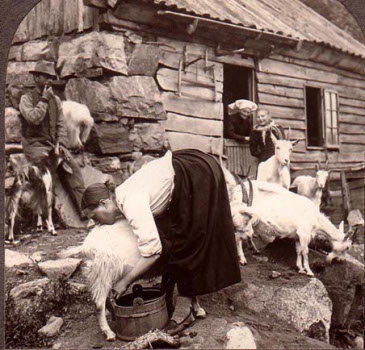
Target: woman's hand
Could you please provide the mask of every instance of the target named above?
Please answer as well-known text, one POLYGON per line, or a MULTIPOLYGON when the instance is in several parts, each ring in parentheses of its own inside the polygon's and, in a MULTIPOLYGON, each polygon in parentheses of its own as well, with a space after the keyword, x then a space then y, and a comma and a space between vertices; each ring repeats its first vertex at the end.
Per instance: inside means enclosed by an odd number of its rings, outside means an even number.
POLYGON ((117 299, 125 293, 128 288, 129 285, 125 279, 121 279, 113 286, 114 294, 115 299, 117 299))

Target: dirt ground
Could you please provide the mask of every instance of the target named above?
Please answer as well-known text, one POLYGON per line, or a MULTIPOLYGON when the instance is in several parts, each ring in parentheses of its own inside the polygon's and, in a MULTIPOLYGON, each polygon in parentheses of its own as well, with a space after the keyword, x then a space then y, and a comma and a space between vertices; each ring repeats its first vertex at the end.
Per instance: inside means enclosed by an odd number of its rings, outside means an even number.
MULTIPOLYGON (((264 314, 255 314, 247 310, 238 309, 234 307, 225 291, 201 297, 201 304, 207 313, 207 318, 196 322, 194 326, 185 331, 191 335, 183 339, 190 339, 191 343, 184 345, 188 348, 223 348, 228 324, 235 322, 243 322, 250 328, 254 335, 259 349, 329 349, 334 347, 327 344, 305 336, 291 329, 289 325, 278 322, 264 314)), ((117 349, 124 343, 119 340, 112 342, 106 341, 97 324, 95 308, 88 294, 84 297, 76 299, 63 317, 64 323, 60 333, 53 341, 55 348, 68 349, 81 349, 102 348, 107 350, 117 349)), ((45 233, 41 234, 30 234, 21 236, 21 243, 15 247, 7 247, 16 251, 31 254, 38 251, 43 253, 43 261, 57 258, 56 253, 70 246, 79 245, 87 235, 87 230, 69 229, 65 230, 58 230, 59 235, 55 237, 45 233)), ((294 283, 298 284, 298 279, 304 281, 309 277, 299 275, 291 267, 278 264, 261 256, 254 256, 245 248, 248 265, 241 267, 242 279, 241 283, 267 281, 284 286, 294 283), (282 274, 280 278, 270 280, 269 276, 274 269, 282 274)), ((39 269, 34 265, 33 267, 7 269, 5 275, 6 283, 15 285, 43 277, 39 269)), ((178 320, 185 316, 187 305, 184 305, 185 299, 179 297, 174 319, 178 320)), ((76 282, 87 283, 79 268, 70 279, 76 282)), ((113 326, 113 322, 109 319, 110 325, 113 326)))

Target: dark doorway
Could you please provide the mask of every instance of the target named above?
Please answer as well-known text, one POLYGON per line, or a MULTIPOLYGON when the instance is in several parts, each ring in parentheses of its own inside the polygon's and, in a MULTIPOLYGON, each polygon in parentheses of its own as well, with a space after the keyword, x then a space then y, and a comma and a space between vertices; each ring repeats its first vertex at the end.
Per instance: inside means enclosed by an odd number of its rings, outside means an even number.
MULTIPOLYGON (((234 102, 239 99, 247 99, 253 101, 253 71, 252 69, 240 66, 225 64, 224 67, 224 76, 223 93, 224 115, 224 121, 226 121, 228 117, 228 105, 234 102)), ((249 136, 252 126, 253 121, 250 119, 250 126, 246 131, 244 136, 249 136)), ((225 126, 225 131, 224 136, 227 137, 226 132, 226 124, 225 126)))
POLYGON ((306 102, 306 112, 307 134, 308 146, 321 147, 323 146, 323 128, 322 111, 321 100, 322 102, 321 93, 321 89, 306 86, 305 90, 306 102))

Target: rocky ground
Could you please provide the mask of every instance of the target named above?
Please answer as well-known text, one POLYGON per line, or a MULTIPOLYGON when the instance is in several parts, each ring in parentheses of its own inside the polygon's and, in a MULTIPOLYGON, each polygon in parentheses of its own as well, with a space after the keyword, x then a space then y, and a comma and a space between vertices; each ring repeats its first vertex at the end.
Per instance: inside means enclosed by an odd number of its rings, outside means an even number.
MULTIPOLYGON (((181 348, 226 348, 228 340, 226 332, 235 327, 241 330, 246 327, 252 332, 257 349, 328 349, 336 347, 326 342, 326 330, 330 325, 332 304, 329 300, 327 292, 319 279, 300 275, 292 268, 295 261, 295 249, 287 243, 281 246, 283 250, 274 245, 268 246, 262 255, 253 255, 245 248, 248 264, 241 268, 242 282, 223 291, 202 297, 201 304, 207 313, 207 318, 198 321, 181 336, 181 348)), ((117 340, 113 342, 107 342, 98 327, 95 309, 87 290, 79 286, 86 285, 85 270, 85 262, 81 262, 68 280, 80 289, 70 297, 57 299, 56 308, 52 310, 45 310, 43 324, 37 329, 27 329, 34 334, 26 338, 23 333, 16 335, 13 324, 11 328, 6 328, 8 336, 11 329, 18 339, 7 339, 7 348, 39 347, 43 348, 52 347, 56 349, 89 349, 93 348, 118 349, 124 342, 117 340), (63 321, 61 328, 53 337, 43 338, 37 335, 37 330, 43 326, 50 316, 62 317, 63 321)), ((7 291, 26 282, 44 278, 40 262, 58 259, 57 253, 68 247, 80 244, 87 234, 86 230, 62 229, 56 238, 45 233, 23 235, 20 244, 15 247, 5 247, 12 251, 23 253, 32 259, 23 265, 6 268, 5 272, 7 291)), ((358 337, 362 331, 356 330, 356 321, 361 322, 357 326, 363 329, 362 314, 358 314, 363 305, 352 299, 349 307, 333 306, 333 312, 341 316, 346 315, 346 327, 340 327, 345 336, 340 339, 331 333, 331 342, 342 348, 356 347, 356 341, 362 340, 358 337), (343 330, 347 327, 347 333, 343 330)), ((344 269, 344 264, 332 267, 326 273, 317 256, 311 256, 317 277, 330 279, 329 274, 334 271, 344 274, 336 277, 345 280, 352 276, 351 285, 355 286, 359 278, 351 269, 344 269)), ((179 297, 175 316, 177 320, 184 318, 186 311, 185 299, 179 297)), ((364 258, 363 247, 357 255, 360 260, 364 258)), ((15 260, 20 263, 18 256, 15 260)), ((109 323, 113 326, 109 316, 109 323)), ((6 250, 6 256, 10 256, 6 250)))

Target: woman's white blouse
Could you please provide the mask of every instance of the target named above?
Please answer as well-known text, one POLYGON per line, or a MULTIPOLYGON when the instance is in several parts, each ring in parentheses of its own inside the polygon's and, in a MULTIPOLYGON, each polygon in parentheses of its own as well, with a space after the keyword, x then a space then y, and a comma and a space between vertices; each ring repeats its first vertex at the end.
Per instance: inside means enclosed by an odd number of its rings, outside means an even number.
POLYGON ((172 154, 169 150, 164 157, 157 159, 146 164, 129 178, 122 184, 116 188, 116 198, 117 204, 131 226, 138 239, 138 245, 141 256, 148 257, 157 254, 161 254, 162 247, 157 228, 153 217, 161 213, 168 207, 172 194, 174 186, 174 177, 175 173, 172 164, 172 154))

